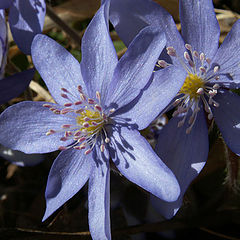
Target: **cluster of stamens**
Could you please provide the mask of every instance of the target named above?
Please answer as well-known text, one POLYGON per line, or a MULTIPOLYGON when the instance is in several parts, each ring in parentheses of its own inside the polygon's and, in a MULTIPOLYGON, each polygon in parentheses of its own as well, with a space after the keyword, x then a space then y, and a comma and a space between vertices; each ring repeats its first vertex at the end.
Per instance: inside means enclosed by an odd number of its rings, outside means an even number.
POLYGON ((106 115, 103 110, 101 103, 101 97, 98 91, 96 93, 96 100, 87 97, 84 93, 82 87, 78 86, 79 97, 77 97, 70 93, 67 89, 63 88, 62 89, 61 97, 67 101, 64 105, 64 109, 58 109, 50 104, 44 104, 43 106, 47 108, 55 114, 59 114, 63 115, 68 114, 75 119, 75 124, 65 124, 61 126, 61 130, 57 130, 51 129, 46 133, 47 136, 58 132, 63 132, 63 136, 59 139, 64 142, 69 140, 73 140, 72 144, 68 146, 60 146, 58 150, 65 150, 71 148, 79 150, 85 149, 85 155, 89 154, 93 149, 96 144, 99 137, 101 142, 100 149, 104 153, 105 145, 110 142, 110 140, 107 135, 104 125, 110 121, 109 115, 115 111, 115 109, 110 109, 106 115))
MULTIPOLYGON (((188 50, 184 52, 184 57, 185 61, 177 55, 176 50, 172 47, 167 47, 167 51, 168 55, 172 57, 177 58, 188 74, 183 85, 178 94, 172 106, 177 107, 173 113, 173 117, 183 113, 187 113, 192 108, 192 114, 188 121, 189 126, 186 131, 187 134, 190 133, 193 126, 196 120, 197 114, 200 110, 199 103, 201 99, 202 101, 209 120, 213 119, 213 114, 210 106, 218 107, 220 105, 213 98, 218 92, 219 84, 212 85, 208 83, 213 79, 218 80, 219 78, 218 72, 220 67, 217 65, 213 67, 211 65, 211 60, 206 57, 204 53, 198 53, 197 51, 193 51, 191 44, 185 44, 186 50, 188 50)), ((163 68, 171 65, 163 60, 159 60, 157 66, 163 68)), ((187 114, 185 114, 182 120, 178 123, 178 127, 182 127, 186 120, 187 114)))

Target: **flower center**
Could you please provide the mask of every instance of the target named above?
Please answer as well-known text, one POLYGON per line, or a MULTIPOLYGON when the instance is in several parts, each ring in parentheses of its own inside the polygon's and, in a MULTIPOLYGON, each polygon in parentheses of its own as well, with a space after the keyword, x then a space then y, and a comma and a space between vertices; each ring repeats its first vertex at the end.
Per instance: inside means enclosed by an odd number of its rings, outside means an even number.
POLYGON ((100 146, 100 150, 103 152, 105 148, 105 144, 109 143, 110 139, 108 138, 107 133, 104 127, 109 121, 110 119, 109 115, 115 111, 115 109, 110 109, 106 115, 103 110, 101 106, 101 99, 100 94, 97 90, 96 95, 96 100, 87 97, 83 92, 81 86, 78 86, 78 91, 81 97, 72 95, 66 88, 62 88, 62 92, 61 96, 69 101, 64 104, 64 109, 58 109, 49 104, 42 105, 47 108, 55 114, 59 114, 63 115, 68 114, 71 118, 75 119, 75 123, 67 123, 62 125, 59 130, 55 130, 51 129, 45 135, 50 135, 59 132, 63 132, 63 136, 59 139, 64 142, 68 140, 72 140, 74 142, 70 145, 66 146, 60 146, 58 150, 65 150, 71 148, 79 150, 86 149, 85 154, 89 154, 92 150, 96 144, 99 138, 101 142, 100 146))
POLYGON ((204 80, 195 74, 189 73, 185 80, 185 81, 179 92, 181 94, 189 95, 190 99, 195 99, 199 98, 198 89, 204 88, 204 84, 205 84, 204 80))
MULTIPOLYGON (((188 115, 188 112, 191 108, 192 113, 188 120, 189 127, 186 130, 186 134, 190 133, 193 126, 197 117, 197 114, 200 110, 200 101, 202 101, 205 110, 210 121, 213 117, 211 106, 218 107, 219 105, 213 98, 217 93, 219 88, 219 84, 209 84, 212 79, 219 80, 218 70, 219 72, 219 66, 217 65, 213 67, 211 65, 211 60, 206 57, 204 53, 199 53, 193 50, 191 44, 185 44, 186 50, 182 58, 177 55, 176 50, 172 47, 167 47, 167 52, 170 57, 173 57, 178 59, 180 63, 187 72, 188 74, 183 85, 180 90, 173 104, 169 105, 172 106, 177 107, 173 113, 173 117, 184 113, 182 120, 178 122, 178 127, 183 126, 185 122, 188 115)), ((157 67, 164 68, 170 65, 163 60, 158 60, 157 67)))
POLYGON ((87 135, 92 135, 90 134, 98 129, 100 131, 102 128, 104 124, 104 120, 103 118, 98 111, 87 110, 85 111, 80 113, 80 115, 76 117, 76 121, 77 123, 80 127, 80 131, 85 131, 89 134, 87 135))

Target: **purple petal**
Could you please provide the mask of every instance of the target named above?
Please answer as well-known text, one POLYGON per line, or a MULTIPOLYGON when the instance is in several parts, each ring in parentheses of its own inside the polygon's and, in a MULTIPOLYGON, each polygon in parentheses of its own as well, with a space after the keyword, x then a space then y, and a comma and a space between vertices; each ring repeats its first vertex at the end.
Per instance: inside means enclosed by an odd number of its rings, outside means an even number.
MULTIPOLYGON (((21 102, 10 107, 5 110, 0 116, 0 122, 1 120, 0 129, 0 143, 9 148, 27 153, 44 153, 51 152, 57 150, 61 146, 66 146, 70 144, 73 140, 69 140, 65 142, 60 141, 60 139, 64 133, 60 127, 64 124, 71 124, 74 120, 65 116, 55 114, 45 107, 43 107, 44 102, 21 102), (47 136, 46 133, 51 129, 56 130, 61 130, 54 134, 47 136)), ((51 103, 52 107, 53 106, 59 107, 57 105, 51 103)))
POLYGON ((169 13, 159 5, 150 0, 111 0, 110 13, 110 19, 119 35, 126 45, 128 46, 130 43, 139 32, 140 30, 149 25, 153 25, 159 29, 165 32, 167 40, 169 46, 173 46, 177 49, 183 49, 183 42, 181 37, 177 29, 174 21, 169 13))
POLYGON ((239 142, 240 136, 240 113, 239 109, 240 101, 240 96, 230 91, 222 90, 213 99, 219 103, 219 107, 212 107, 212 109, 215 121, 219 128, 226 143, 231 150, 238 155, 240 155, 240 140, 239 142))
POLYGON ((0 10, 0 30, 1 28, 0 35, 0 80, 2 79, 4 75, 4 71, 7 60, 7 50, 8 46, 7 31, 7 27, 6 23, 5 14, 4 10, 0 10))
POLYGON ((108 28, 109 14, 109 0, 107 3, 103 4, 98 11, 92 20, 87 29, 83 37, 82 42, 82 54, 81 69, 84 80, 88 90, 91 97, 96 97, 96 91, 99 91, 102 97, 104 103, 104 98, 106 95, 107 88, 112 78, 115 67, 118 62, 118 58, 111 39, 108 28))
POLYGON ((9 11, 9 22, 11 30, 14 40, 20 49, 26 54, 31 54, 31 44, 33 39, 35 35, 42 32, 44 21, 46 10, 45 0, 14 0, 12 5, 9 11))
POLYGON ((152 27, 147 27, 141 31, 130 45, 127 51, 124 55, 120 60, 115 70, 112 81, 109 86, 108 92, 110 93, 106 102, 106 104, 116 104, 116 109, 127 104, 135 98, 139 94, 141 89, 146 85, 150 78, 153 72, 156 63, 161 52, 165 46, 166 42, 164 34, 157 31, 152 27))
POLYGON ((70 149, 61 152, 54 162, 51 168, 48 178, 46 190, 45 194, 46 202, 46 210, 43 218, 43 222, 45 220, 54 212, 66 202, 71 198, 82 188, 89 178, 93 167, 93 160, 91 154, 85 155, 83 151, 74 149, 70 149))
POLYGON ((89 227, 91 234, 92 239, 111 239, 110 220, 110 172, 108 160, 101 155, 99 148, 97 148, 97 155, 98 156, 94 157, 96 162, 97 159, 97 166, 93 170, 90 177, 89 181, 88 196, 88 205, 89 209, 88 211, 89 227))
POLYGON ((8 7, 12 4, 12 0, 1 0, 0 5, 0 9, 3 9, 10 8, 8 7))
POLYGON ((232 88, 236 84, 237 84, 239 88, 240 80, 240 64, 239 66, 240 60, 240 20, 238 20, 233 26, 231 30, 226 37, 220 47, 212 61, 213 65, 213 66, 218 65, 220 68, 218 72, 220 79, 212 82, 223 84, 224 86, 232 88))
POLYGON ((8 77, 1 80, 0 81, 0 104, 2 104, 18 96, 22 93, 29 84, 31 80, 32 80, 34 75, 35 69, 30 69, 13 75, 8 77))
POLYGON ((187 119, 182 127, 177 127, 179 121, 181 121, 183 117, 175 117, 171 119, 161 132, 156 147, 156 151, 159 156, 164 162, 174 173, 180 185, 181 193, 177 201, 170 203, 159 200, 154 200, 158 203, 157 209, 164 217, 169 218, 173 217, 181 206, 184 193, 191 182, 199 173, 205 164, 208 154, 208 131, 205 119, 204 113, 202 110, 198 113, 196 121, 190 133, 186 135, 186 128, 189 127, 187 119))
POLYGON ((64 48, 55 41, 48 37, 44 35, 39 34, 34 38, 32 46, 32 56, 34 64, 36 68, 39 72, 46 84, 53 97, 55 98, 56 102, 62 105, 66 103, 66 99, 61 97, 61 88, 67 89, 73 96, 71 101, 78 101, 80 98, 77 86, 80 85, 82 86, 84 92, 86 92, 86 88, 82 78, 79 62, 64 48))
POLYGON ((141 91, 138 97, 133 100, 132 102, 116 112, 116 116, 122 118, 127 118, 131 123, 135 123, 138 125, 138 129, 143 129, 147 127, 159 114, 169 103, 176 95, 180 89, 184 81, 186 76, 186 72, 178 68, 171 66, 164 69, 154 72, 153 77, 145 87, 141 91))
POLYGON ((161 160, 157 156, 153 150, 148 142, 142 137, 138 131, 134 130, 130 130, 124 127, 116 125, 113 130, 112 136, 110 136, 111 142, 110 154, 116 166, 124 176, 134 183, 160 198, 166 201, 174 201, 178 198, 180 189, 175 177, 172 173, 161 160))
POLYGON ((182 28, 181 30, 185 43, 192 45, 193 49, 201 53, 201 52, 205 53, 207 57, 211 59, 215 54, 218 48, 219 43, 220 29, 214 10, 214 7, 212 1, 206 0, 180 0, 180 8, 179 6, 181 24, 182 28))

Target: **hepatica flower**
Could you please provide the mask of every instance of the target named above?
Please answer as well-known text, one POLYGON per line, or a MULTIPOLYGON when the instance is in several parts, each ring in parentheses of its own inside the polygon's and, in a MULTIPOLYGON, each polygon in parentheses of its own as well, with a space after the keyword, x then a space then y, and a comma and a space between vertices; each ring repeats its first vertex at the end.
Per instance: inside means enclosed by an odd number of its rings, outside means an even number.
MULTIPOLYGON (((160 135, 157 143, 156 150, 158 154, 175 174, 180 184, 181 189, 181 193, 177 201, 171 203, 167 203, 159 199, 155 199, 154 203, 161 213, 168 218, 172 217, 178 210, 181 205, 183 196, 190 183, 199 173, 203 167, 207 159, 208 153, 208 131, 206 121, 214 119, 219 128, 226 143, 230 149, 238 155, 240 154, 240 146, 239 142, 240 134, 239 128, 240 124, 240 113, 239 111, 240 97, 228 89, 239 88, 240 78, 240 20, 236 22, 220 47, 219 42, 220 29, 214 11, 212 1, 206 0, 180 0, 180 4, 181 36, 178 31, 171 16, 163 9, 158 5, 148 0, 134 0, 136 1, 125 0, 121 2, 112 0, 111 11, 111 19, 119 34, 124 40, 128 44, 136 33, 141 29, 149 25, 152 25, 163 30, 165 32, 167 40, 167 47, 165 52, 160 57, 158 64, 159 67, 165 69, 172 65, 177 66, 182 69, 183 75, 177 77, 174 82, 181 81, 182 76, 184 77, 184 83, 181 88, 175 99, 169 106, 169 108, 176 107, 173 116, 160 135), (124 29, 125 23, 123 19, 128 19, 131 23, 131 33, 127 35, 124 29), (131 6, 136 6, 132 15, 131 6), (122 12, 122 8, 130 10, 122 12)), ((146 97, 143 93, 143 99, 140 101, 145 101, 146 97)))
POLYGON ((9 13, 8 18, 9 24, 14 40, 20 49, 22 51, 26 54, 30 54, 31 50, 31 44, 33 39, 35 35, 42 32, 46 10, 45 0, 0 0, 0 9, 9 9, 9 13))
POLYGON ((8 49, 7 40, 7 29, 5 21, 5 15, 3 10, 0 10, 0 104, 2 104, 19 95, 26 88, 33 77, 34 73, 34 70, 32 69, 27 70, 20 73, 15 74, 11 76, 4 78, 4 74, 7 57, 7 47, 8 49))
MULTIPOLYGON (((41 75, 57 104, 38 102, 23 102, 10 107, 1 114, 0 121, 0 142, 8 147, 28 153, 44 153, 58 150, 63 150, 55 160, 50 171, 45 194, 47 205, 43 221, 48 217, 81 189, 88 180, 89 227, 93 239, 110 239, 109 196, 110 175, 109 160, 111 159, 122 174, 130 180, 165 201, 175 201, 179 194, 178 184, 174 176, 154 152, 147 141, 137 131, 137 125, 150 123, 152 120, 146 107, 151 103, 144 103, 132 112, 131 107, 151 76, 156 62, 160 53, 166 44, 164 34, 158 32, 151 27, 145 29, 138 34, 129 47, 125 55, 118 61, 108 30, 108 17, 109 1, 105 1, 89 25, 82 40, 82 60, 80 65, 75 58, 56 42, 44 35, 38 35, 34 38, 32 46, 32 56, 35 66, 41 75), (133 123, 132 119, 136 115, 142 116, 133 123)), ((177 86, 171 94, 164 96, 163 102, 169 103, 181 86, 177 86)), ((163 87, 167 87, 167 83, 163 87)))

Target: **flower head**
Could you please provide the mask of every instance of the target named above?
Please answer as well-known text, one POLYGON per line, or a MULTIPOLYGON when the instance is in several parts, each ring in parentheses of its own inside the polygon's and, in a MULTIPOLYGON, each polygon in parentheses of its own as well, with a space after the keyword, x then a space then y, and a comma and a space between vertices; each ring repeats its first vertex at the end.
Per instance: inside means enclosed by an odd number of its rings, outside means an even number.
POLYGON ((0 9, 9 9, 9 14, 8 18, 10 27, 14 40, 20 49, 22 51, 26 54, 30 54, 31 50, 31 44, 33 39, 35 35, 42 32, 46 10, 45 0, 1 0, 0 9))
MULTIPOLYGON (((156 62, 166 42, 163 34, 156 31, 151 27, 145 29, 138 34, 129 47, 126 53, 119 61, 109 34, 108 27, 109 1, 105 1, 100 8, 89 25, 82 40, 82 60, 80 66, 76 59, 61 46, 51 39, 43 35, 38 35, 34 38, 32 46, 32 56, 34 64, 44 80, 49 90, 57 103, 29 102, 23 102, 12 106, 3 112, 0 118, 1 143, 8 147, 28 153, 42 153, 54 151, 58 149, 63 150, 55 160, 49 174, 45 195, 47 203, 47 207, 43 220, 47 218, 62 205, 82 188, 88 180, 89 227, 93 239, 110 239, 109 196, 110 173, 109 164, 110 158, 122 174, 130 180, 158 197, 167 201, 174 201, 178 197, 179 191, 178 184, 174 176, 154 152, 149 144, 140 134, 136 128, 140 125, 146 125, 152 120, 147 106, 157 103, 147 101, 132 110, 152 74, 156 62)), ((180 87, 176 88, 167 96, 163 96, 164 107, 169 103, 180 87)))
POLYGON ((208 153, 208 136, 207 121, 214 119, 219 128, 226 143, 231 150, 239 155, 240 151, 239 139, 240 135, 239 127, 240 115, 238 109, 240 101, 239 96, 228 89, 238 88, 240 81, 240 70, 239 66, 240 58, 240 43, 239 39, 240 29, 240 20, 236 22, 220 47, 219 46, 219 38, 220 32, 219 25, 214 12, 212 1, 206 0, 180 0, 179 3, 181 26, 181 34, 179 33, 171 16, 162 8, 157 4, 149 0, 139 0, 133 1, 127 0, 120 2, 116 0, 112 0, 111 5, 111 19, 119 34, 127 44, 131 41, 135 34, 144 27, 151 25, 161 29, 165 32, 167 40, 167 45, 166 49, 160 57, 158 62, 159 72, 166 70, 174 66, 181 68, 182 75, 176 78, 175 82, 181 81, 183 84, 174 101, 165 110, 176 106, 176 108, 170 121, 163 129, 158 141, 156 148, 157 153, 164 161, 169 168, 173 170, 180 184, 181 189, 181 193, 178 200, 172 203, 167 203, 157 199, 157 207, 162 214, 169 218, 173 216, 178 210, 181 205, 183 196, 190 183, 199 173, 203 167, 207 159, 208 153), (126 31, 124 31, 125 23, 123 19, 128 19, 131 23, 131 33, 127 35, 126 31), (121 9, 130 9, 131 4, 136 6, 134 15, 131 10, 122 12, 121 9))

